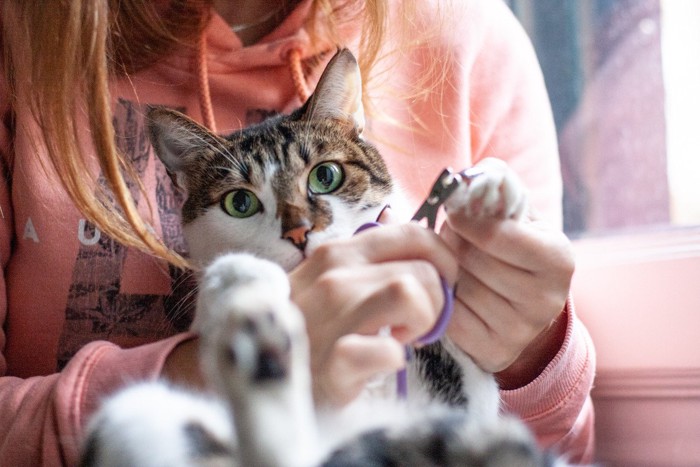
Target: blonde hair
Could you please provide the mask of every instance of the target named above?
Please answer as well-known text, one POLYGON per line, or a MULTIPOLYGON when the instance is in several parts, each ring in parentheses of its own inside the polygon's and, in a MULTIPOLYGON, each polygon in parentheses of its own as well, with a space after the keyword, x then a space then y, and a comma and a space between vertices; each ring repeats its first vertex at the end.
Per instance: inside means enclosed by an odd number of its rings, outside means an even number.
MULTIPOLYGON (((181 267, 187 267, 187 262, 158 239, 138 212, 127 185, 127 180, 141 184, 131 167, 116 147, 112 119, 109 80, 114 76, 132 73, 153 64, 177 47, 193 46, 207 23, 211 0, 172 0, 168 3, 134 0, 58 1, 48 8, 43 0, 5 0, 2 8, 4 67, 13 107, 27 109, 37 124, 52 166, 68 194, 86 218, 115 240, 151 253, 181 267), (81 147, 75 116, 82 112, 88 117, 91 147, 81 147), (99 164, 108 187, 95 193, 96 183, 88 168, 93 153, 99 164)), ((362 26, 359 60, 363 74, 367 75, 377 59, 387 28, 388 0, 344 1, 314 0, 309 22, 324 18, 323 34, 337 35, 342 10, 352 9, 362 26)))

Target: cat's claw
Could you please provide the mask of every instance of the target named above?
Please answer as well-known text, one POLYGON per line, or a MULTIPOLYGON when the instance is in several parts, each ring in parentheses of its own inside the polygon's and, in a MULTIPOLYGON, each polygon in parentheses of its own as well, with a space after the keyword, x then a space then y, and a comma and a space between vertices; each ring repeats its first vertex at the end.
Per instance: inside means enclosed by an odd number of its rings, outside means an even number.
POLYGON ((503 161, 493 158, 486 158, 474 166, 482 171, 481 175, 473 178, 469 184, 462 183, 445 204, 446 212, 462 210, 471 217, 493 217, 507 219, 520 219, 528 210, 528 197, 527 190, 517 174, 503 161))

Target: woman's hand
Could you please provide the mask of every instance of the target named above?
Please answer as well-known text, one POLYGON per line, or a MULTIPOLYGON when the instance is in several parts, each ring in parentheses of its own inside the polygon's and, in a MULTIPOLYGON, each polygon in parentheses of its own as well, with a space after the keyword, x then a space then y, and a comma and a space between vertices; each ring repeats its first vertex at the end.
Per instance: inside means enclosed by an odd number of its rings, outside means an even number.
POLYGON ((175 346, 166 359, 161 372, 161 376, 172 383, 190 388, 203 389, 206 385, 203 378, 200 367, 199 339, 195 337, 186 340, 175 346))
POLYGON ((442 308, 444 299, 439 276, 454 284, 458 267, 453 254, 447 246, 435 233, 415 224, 401 224, 367 230, 349 239, 332 241, 321 246, 289 275, 292 288, 292 300, 300 307, 306 318, 311 348, 311 365, 314 376, 314 393, 318 401, 333 404, 343 404, 357 396, 367 380, 378 373, 394 371, 406 365, 402 344, 413 342, 432 328, 442 308), (390 328, 390 336, 378 335, 382 328, 390 328))
POLYGON ((574 265, 570 243, 564 234, 537 221, 523 221, 486 216, 471 216, 464 210, 454 210, 448 213, 448 218, 441 232, 442 237, 455 253, 459 264, 459 273, 456 288, 455 309, 447 335, 485 370, 495 372, 502 389, 513 389, 527 384, 537 377, 562 346, 566 328, 566 315, 562 313, 568 296, 574 265))

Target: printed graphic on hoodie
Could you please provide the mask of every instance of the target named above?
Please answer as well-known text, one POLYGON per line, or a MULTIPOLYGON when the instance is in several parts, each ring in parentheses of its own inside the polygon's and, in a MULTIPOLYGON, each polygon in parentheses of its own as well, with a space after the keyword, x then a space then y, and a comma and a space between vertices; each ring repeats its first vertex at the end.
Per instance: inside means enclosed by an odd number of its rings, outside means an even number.
MULTIPOLYGON (((187 330, 192 318, 194 288, 191 275, 157 261, 133 249, 128 249, 113 240, 86 221, 82 221, 78 233, 80 248, 76 258, 65 316, 65 323, 59 342, 57 368, 59 372, 80 348, 94 340, 106 340, 128 347, 154 341, 187 330), (129 268, 144 268, 153 271, 152 276, 163 275, 159 280, 165 285, 158 292, 125 290, 139 288, 139 283, 126 283, 129 268)), ((154 172, 156 187, 157 209, 165 243, 178 252, 185 252, 178 213, 182 196, 173 186, 162 164, 154 162, 145 128, 144 118, 146 105, 120 99, 115 109, 114 123, 118 147, 131 161, 140 179, 149 168, 154 172)), ((131 194, 137 203, 144 202, 137 186, 129 185, 131 194)), ((100 183, 105 183, 101 176, 100 183)))

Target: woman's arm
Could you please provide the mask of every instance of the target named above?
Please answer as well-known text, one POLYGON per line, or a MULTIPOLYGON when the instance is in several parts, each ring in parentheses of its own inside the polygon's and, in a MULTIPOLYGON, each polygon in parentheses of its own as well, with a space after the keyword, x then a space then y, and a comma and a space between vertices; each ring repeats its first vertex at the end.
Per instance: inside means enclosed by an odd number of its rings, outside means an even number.
POLYGON ((190 336, 183 334, 153 344, 126 350, 106 342, 94 342, 86 346, 77 353, 62 372, 47 376, 22 379, 9 376, 0 376, 0 465, 25 466, 50 465, 76 465, 78 458, 78 452, 85 424, 104 398, 116 390, 133 381, 154 379, 159 376, 164 361, 174 347, 190 336))

